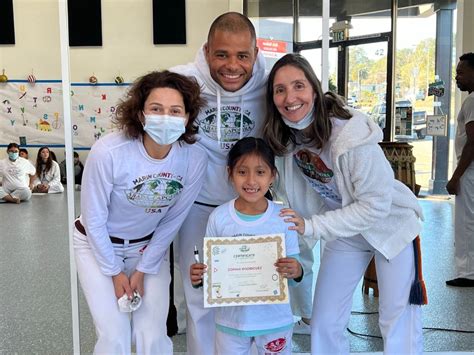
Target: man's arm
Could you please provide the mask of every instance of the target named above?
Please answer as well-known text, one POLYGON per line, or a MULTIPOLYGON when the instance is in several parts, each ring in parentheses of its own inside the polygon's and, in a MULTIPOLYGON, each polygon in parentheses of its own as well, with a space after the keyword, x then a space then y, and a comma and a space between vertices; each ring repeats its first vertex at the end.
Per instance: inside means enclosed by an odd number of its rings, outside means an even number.
POLYGON ((467 142, 463 148, 459 162, 451 178, 446 186, 448 193, 451 194, 457 195, 459 188, 459 181, 461 177, 474 159, 474 121, 471 121, 466 124, 466 128, 467 142))

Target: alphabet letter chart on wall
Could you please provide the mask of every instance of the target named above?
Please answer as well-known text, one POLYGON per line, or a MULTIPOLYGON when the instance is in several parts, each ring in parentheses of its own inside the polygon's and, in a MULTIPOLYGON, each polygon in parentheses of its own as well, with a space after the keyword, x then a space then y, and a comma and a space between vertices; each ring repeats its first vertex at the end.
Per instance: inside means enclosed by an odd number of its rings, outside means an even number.
MULTIPOLYGON (((28 145, 64 145, 64 118, 62 106, 62 92, 61 81, 38 81, 33 85, 25 81, 10 81, 6 83, 0 83, 0 144, 7 144, 11 142, 19 142, 19 137, 25 137, 28 145)), ((95 85, 78 83, 71 85, 71 109, 74 146, 88 148, 99 138, 115 129, 112 123, 118 101, 126 95, 128 88, 128 84, 101 84, 95 85)))

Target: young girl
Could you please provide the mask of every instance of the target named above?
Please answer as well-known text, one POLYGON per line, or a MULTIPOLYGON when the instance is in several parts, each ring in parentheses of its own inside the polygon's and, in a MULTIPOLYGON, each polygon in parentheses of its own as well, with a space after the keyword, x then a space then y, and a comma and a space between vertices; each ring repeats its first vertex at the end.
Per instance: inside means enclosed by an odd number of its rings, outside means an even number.
POLYGON ((59 164, 53 160, 53 156, 52 153, 48 147, 44 146, 45 147, 40 148, 37 155, 36 166, 36 176, 35 174, 31 181, 31 186, 32 192, 47 193, 61 193, 65 190, 60 180, 60 171, 59 164))
MULTIPOLYGON (((285 233, 286 256, 275 261, 276 270, 284 277, 299 282, 302 278, 302 269, 296 257, 299 252, 297 237, 293 225, 289 227, 282 217, 279 217, 280 207, 265 197, 277 173, 273 152, 262 139, 247 137, 237 142, 229 152, 227 166, 229 178, 239 197, 224 204, 214 210, 209 218, 205 237, 228 237, 249 236, 274 233, 285 233)), ((277 305, 253 305, 217 308, 216 317, 217 332, 215 345, 217 354, 248 354, 254 341, 260 354, 291 354, 291 343, 293 320, 290 304, 279 304, 277 305)), ((190 275, 193 286, 199 286, 206 268, 205 264, 198 263, 191 265, 190 275)))

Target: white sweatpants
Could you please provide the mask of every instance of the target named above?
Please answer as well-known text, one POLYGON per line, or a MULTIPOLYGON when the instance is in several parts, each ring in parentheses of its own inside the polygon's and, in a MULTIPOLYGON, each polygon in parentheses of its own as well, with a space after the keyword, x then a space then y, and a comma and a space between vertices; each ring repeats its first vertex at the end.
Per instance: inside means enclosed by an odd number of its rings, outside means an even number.
POLYGON ((313 292, 315 280, 315 276, 313 271, 315 259, 315 252, 319 252, 319 248, 315 248, 316 243, 312 245, 312 248, 306 243, 303 238, 299 238, 299 247, 300 251, 299 256, 299 261, 304 271, 304 276, 300 283, 294 287, 289 287, 291 308, 292 308, 293 315, 305 318, 311 318, 313 305, 313 292))
MULTIPOLYGON (((102 274, 86 237, 75 229, 74 234, 74 247, 76 264, 80 282, 95 324, 97 339, 93 354, 130 354, 132 343, 136 343, 136 354, 173 354, 173 345, 167 334, 166 323, 169 307, 169 286, 170 282, 169 261, 169 254, 164 259, 158 274, 146 274, 144 280, 144 294, 140 308, 132 313, 124 313, 119 311, 111 277, 102 274)), ((122 266, 122 271, 129 275, 134 271, 142 252, 148 241, 126 245, 114 244, 115 256, 122 266)))
MULTIPOLYGON (((64 187, 60 181, 54 181, 49 182, 48 185, 49 186, 48 193, 60 193, 64 192, 64 187)), ((37 176, 33 182, 34 187, 35 187, 36 189, 37 185, 41 184, 41 181, 37 176)))
POLYGON ((32 193, 29 187, 18 187, 14 189, 10 189, 3 187, 5 186, 0 186, 0 200, 3 200, 4 197, 8 195, 18 198, 22 201, 26 201, 30 199, 32 195, 32 193))
POLYGON ((247 355, 254 354, 255 346, 258 355, 271 355, 275 354, 290 355, 292 354, 292 329, 281 332, 273 333, 252 337, 244 337, 228 334, 220 331, 216 331, 216 345, 215 355, 247 355))
POLYGON ((458 194, 455 198, 455 258, 457 278, 466 278, 474 280, 474 163, 472 163, 465 171, 460 180, 460 186, 458 194))
POLYGON ((186 332, 186 318, 187 310, 186 303, 183 286, 183 283, 179 266, 179 251, 178 253, 179 245, 179 239, 176 237, 173 242, 174 248, 173 247, 174 255, 174 281, 173 279, 174 287, 174 304, 177 310, 177 314, 178 334, 182 334, 186 332))
POLYGON ((421 354, 423 350, 421 311, 421 306, 409 305, 409 295, 415 272, 414 267, 414 251, 411 243, 393 259, 388 260, 371 246, 361 235, 349 238, 341 238, 327 243, 323 254, 316 284, 311 325, 311 354, 349 354, 349 344, 344 334, 351 312, 353 294, 371 259, 375 255, 379 294, 379 325, 384 343, 384 354, 421 354))
POLYGON ((178 238, 179 264, 183 285, 187 308, 186 334, 187 338, 187 351, 188 355, 201 355, 214 354, 214 343, 216 328, 213 308, 204 308, 204 297, 202 288, 196 289, 192 287, 189 274, 191 264, 195 263, 194 256, 194 245, 198 248, 202 263, 203 244, 208 218, 214 208, 196 204, 193 204, 188 215, 180 229, 178 238))

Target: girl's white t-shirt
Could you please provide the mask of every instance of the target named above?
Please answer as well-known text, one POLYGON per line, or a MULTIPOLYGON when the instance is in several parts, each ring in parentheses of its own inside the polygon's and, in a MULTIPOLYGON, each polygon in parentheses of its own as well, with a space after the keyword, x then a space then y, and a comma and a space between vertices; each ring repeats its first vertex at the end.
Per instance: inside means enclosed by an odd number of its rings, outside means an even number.
MULTIPOLYGON (((281 206, 269 201, 267 210, 261 217, 253 221, 244 221, 236 215, 234 204, 236 200, 232 200, 215 209, 211 214, 209 218, 206 233, 206 237, 229 237, 252 236, 266 234, 285 233, 286 255, 299 255, 298 238, 296 232, 287 229, 291 224, 284 222, 284 218, 279 216, 281 206)), ((254 331, 272 329, 282 327, 293 323, 293 317, 290 304, 279 304, 275 305, 255 305, 241 306, 221 307, 216 309, 216 322, 218 325, 243 331, 254 331)))

